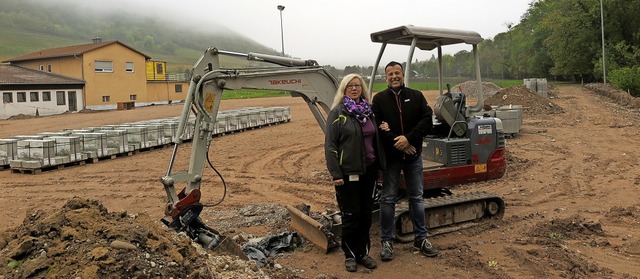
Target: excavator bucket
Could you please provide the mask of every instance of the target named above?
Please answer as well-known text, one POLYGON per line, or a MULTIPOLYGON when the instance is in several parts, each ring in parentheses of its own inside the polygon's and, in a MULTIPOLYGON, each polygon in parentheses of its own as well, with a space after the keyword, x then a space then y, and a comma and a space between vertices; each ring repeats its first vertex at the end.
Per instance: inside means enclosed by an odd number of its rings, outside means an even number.
POLYGON ((241 259, 246 260, 250 260, 247 256, 243 251, 241 247, 232 240, 226 237, 223 237, 219 244, 212 249, 215 253, 225 255, 232 255, 237 256, 241 259))
POLYGON ((330 250, 338 245, 330 228, 326 228, 323 224, 307 215, 300 210, 290 205, 285 205, 290 214, 291 218, 291 224, 292 229, 299 233, 325 253, 328 253, 330 250))

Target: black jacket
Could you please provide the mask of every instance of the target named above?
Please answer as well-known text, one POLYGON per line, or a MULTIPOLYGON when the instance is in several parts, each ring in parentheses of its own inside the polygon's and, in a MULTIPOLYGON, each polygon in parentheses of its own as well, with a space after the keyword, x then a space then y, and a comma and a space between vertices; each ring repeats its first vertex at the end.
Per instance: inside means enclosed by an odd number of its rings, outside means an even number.
MULTIPOLYGON (((327 122, 325 132, 325 157, 328 170, 334 180, 338 179, 342 179, 349 175, 363 175, 366 171, 364 142, 361 124, 357 120, 355 116, 346 111, 343 104, 340 104, 332 109, 327 118, 327 122)), ((385 164, 385 160, 379 137, 379 131, 376 127, 376 132, 373 143, 376 154, 376 162, 375 166, 380 169, 384 169, 385 164)), ((373 113, 369 118, 373 125, 377 126, 373 113)))
POLYGON ((381 132, 381 137, 385 153, 389 159, 414 158, 421 155, 422 147, 422 141, 424 137, 431 133, 433 124, 432 115, 432 111, 422 93, 418 91, 404 86, 399 89, 398 99, 391 88, 389 88, 374 95, 372 103, 372 110, 376 117, 378 125, 384 121, 388 123, 390 130, 389 132, 381 132), (395 142, 393 139, 400 135, 404 135, 408 140, 411 145, 415 147, 417 152, 413 156, 407 155, 393 146, 395 142))

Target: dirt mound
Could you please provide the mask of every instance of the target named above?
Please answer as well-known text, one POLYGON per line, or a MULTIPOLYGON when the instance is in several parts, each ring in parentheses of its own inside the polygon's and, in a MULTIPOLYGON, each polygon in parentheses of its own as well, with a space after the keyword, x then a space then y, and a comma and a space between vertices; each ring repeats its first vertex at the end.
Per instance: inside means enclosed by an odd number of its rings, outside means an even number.
POLYGON ((519 86, 513 86, 502 89, 497 92, 492 96, 486 99, 484 104, 493 106, 516 105, 521 105, 526 116, 542 116, 552 114, 564 113, 564 109, 553 102, 551 100, 538 95, 528 89, 523 85, 519 86))
POLYGON ((125 212, 111 213, 98 201, 73 198, 66 203, 62 209, 51 212, 39 211, 29 212, 22 225, 12 230, 4 231, 0 240, 0 259, 5 267, 2 271, 5 278, 38 278, 42 277, 61 278, 243 278, 249 276, 253 278, 262 278, 269 277, 252 261, 244 261, 234 257, 210 255, 185 235, 174 233, 160 223, 143 214, 132 216, 125 212))
MULTIPOLYGON (((461 92, 465 93, 466 97, 472 99, 478 99, 478 92, 475 79, 470 81, 466 81, 462 83, 456 85, 452 87, 452 92, 459 92, 461 89, 461 92)), ((489 82, 482 82, 482 89, 485 99, 493 95, 501 89, 501 87, 493 83, 489 82)))
POLYGON ((17 120, 28 119, 34 118, 38 117, 34 115, 18 114, 16 115, 14 115, 6 119, 9 120, 17 120))

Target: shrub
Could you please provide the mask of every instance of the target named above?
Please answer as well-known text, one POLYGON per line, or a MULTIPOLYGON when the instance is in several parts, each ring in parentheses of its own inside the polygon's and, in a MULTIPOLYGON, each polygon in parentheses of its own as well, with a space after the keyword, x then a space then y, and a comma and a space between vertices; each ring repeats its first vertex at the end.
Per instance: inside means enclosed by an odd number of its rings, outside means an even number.
POLYGON ((631 68, 627 67, 621 68, 611 71, 608 76, 611 83, 621 90, 628 91, 632 96, 636 97, 640 97, 640 67, 636 66, 631 68))

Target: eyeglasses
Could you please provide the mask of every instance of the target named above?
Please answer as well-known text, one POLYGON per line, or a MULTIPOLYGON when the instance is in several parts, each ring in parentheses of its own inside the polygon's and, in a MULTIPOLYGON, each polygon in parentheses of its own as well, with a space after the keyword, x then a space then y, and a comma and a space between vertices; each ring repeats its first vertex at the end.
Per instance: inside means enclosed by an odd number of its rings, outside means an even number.
POLYGON ((354 84, 352 85, 347 85, 346 88, 352 88, 357 89, 363 87, 359 84, 354 84))

